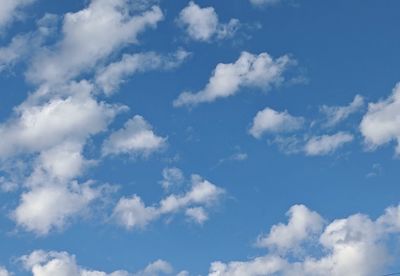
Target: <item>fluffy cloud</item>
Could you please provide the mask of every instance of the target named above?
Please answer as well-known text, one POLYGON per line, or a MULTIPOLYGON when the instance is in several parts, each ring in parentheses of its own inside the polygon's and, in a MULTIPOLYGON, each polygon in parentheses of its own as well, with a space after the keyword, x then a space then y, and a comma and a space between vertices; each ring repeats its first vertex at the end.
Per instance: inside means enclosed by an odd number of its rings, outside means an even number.
POLYGON ((364 116, 360 125, 360 130, 365 139, 366 144, 372 149, 395 140, 397 142, 396 153, 400 155, 400 82, 394 88, 391 96, 384 100, 379 101, 376 103, 369 103, 368 107, 368 111, 364 116))
POLYGON ((155 6, 142 12, 133 11, 129 1, 121 0, 92 0, 87 8, 74 13, 67 13, 64 17, 62 29, 63 37, 54 47, 44 49, 35 57, 32 65, 27 74, 28 78, 35 83, 58 83, 75 77, 84 71, 92 71, 99 61, 104 59, 109 56, 112 52, 130 43, 137 43, 137 36, 146 29, 150 27, 154 28, 159 21, 163 19, 163 14, 159 7, 155 6))
POLYGON ((292 207, 288 225, 281 224, 273 226, 268 237, 271 241, 268 245, 273 245, 285 250, 277 251, 271 250, 267 255, 254 258, 250 260, 225 263, 221 262, 213 262, 210 268, 209 276, 237 276, 246 275, 250 276, 275 275, 293 276, 298 275, 316 276, 329 275, 333 276, 350 275, 368 276, 383 275, 385 270, 393 259, 391 253, 388 240, 400 232, 399 222, 400 212, 400 207, 391 207, 386 209, 385 213, 376 220, 371 220, 367 215, 355 214, 343 219, 337 219, 321 228, 321 219, 319 215, 303 206, 292 207), (290 254, 295 250, 300 250, 303 254, 290 254), (312 235, 305 234, 310 230, 312 235), (318 247, 317 251, 312 249, 318 247))
POLYGON ((98 102, 91 96, 92 86, 86 82, 74 83, 58 90, 58 93, 65 93, 67 97, 55 97, 48 101, 41 104, 33 104, 28 101, 24 103, 15 109, 14 117, 4 124, 0 126, 0 135, 2 138, 0 142, 0 157, 5 158, 20 153, 33 153, 52 148, 66 141, 84 141, 90 136, 106 129, 108 124, 121 109, 121 107, 98 102))
POLYGON ((22 256, 20 259, 25 269, 31 272, 35 276, 51 276, 55 275, 60 276, 149 276, 168 275, 172 274, 173 270, 172 266, 164 260, 158 260, 150 264, 141 271, 134 273, 130 273, 124 270, 120 270, 109 273, 95 270, 90 270, 81 266, 77 263, 74 255, 71 255, 66 252, 45 251, 37 250, 28 255, 22 256))
POLYGON ((20 203, 12 215, 17 224, 26 230, 33 232, 39 235, 45 235, 54 229, 62 229, 72 216, 82 213, 95 199, 100 198, 103 194, 103 188, 94 188, 90 182, 82 184, 75 182, 68 184, 62 184, 60 183, 37 186, 22 194, 20 203))
POLYGON ((351 115, 356 112, 360 111, 364 106, 364 100, 362 96, 358 95, 356 95, 353 101, 347 106, 329 106, 323 105, 320 109, 320 110, 326 117, 326 126, 331 127, 335 126, 336 125, 346 119, 351 115))
POLYGON ((290 115, 287 111, 283 112, 279 112, 274 110, 270 108, 265 108, 257 113, 253 120, 253 123, 249 131, 252 136, 256 138, 260 138, 264 133, 269 132, 273 133, 284 132, 292 131, 300 129, 304 123, 304 119, 300 117, 295 117, 290 115))
POLYGON ((325 155, 329 154, 333 152, 347 143, 351 142, 355 138, 351 134, 344 132, 339 132, 333 135, 329 135, 315 136, 310 138, 305 145, 304 150, 307 155, 325 155))
POLYGON ((259 236, 256 243, 257 247, 264 247, 284 253, 291 250, 295 251, 303 241, 312 238, 317 233, 321 231, 324 222, 322 218, 318 213, 311 211, 303 205, 294 205, 289 210, 287 214, 289 218, 288 224, 279 224, 273 226, 268 234, 259 236))
POLYGON ((212 39, 222 39, 228 37, 232 37, 235 33, 240 25, 239 20, 235 19, 231 19, 227 24, 220 23, 218 17, 218 16, 213 7, 208 7, 202 8, 192 1, 180 12, 178 21, 181 26, 185 29, 189 37, 194 40, 201 41, 209 41, 212 39))
POLYGON ((237 93, 240 89, 245 87, 262 89, 267 90, 274 86, 278 85, 284 80, 283 73, 287 68, 291 62, 290 58, 286 55, 274 60, 268 53, 263 53, 256 55, 247 52, 243 52, 235 63, 225 64, 218 64, 215 69, 212 76, 204 89, 196 93, 186 92, 183 93, 173 102, 176 107, 187 105, 191 106, 206 102, 212 102, 219 98, 223 98, 231 96, 237 93))
POLYGON ((183 50, 178 50, 175 54, 168 56, 163 56, 153 52, 134 54, 131 55, 127 54, 123 55, 121 60, 111 64, 97 73, 96 80, 97 85, 103 90, 106 95, 110 95, 116 91, 125 78, 135 73, 148 71, 158 69, 167 70, 175 68, 185 61, 190 54, 183 50))
POLYGON ((178 195, 172 194, 161 200, 158 205, 146 206, 140 198, 135 195, 128 198, 124 197, 120 199, 113 212, 113 217, 117 223, 128 229, 139 228, 143 228, 153 221, 159 218, 163 215, 167 215, 176 213, 182 210, 184 210, 189 218, 193 219, 197 222, 202 223, 207 219, 207 214, 203 207, 208 207, 217 201, 225 191, 206 180, 205 180, 196 175, 193 175, 191 189, 184 194, 178 195), (192 209, 195 208, 201 208, 203 209, 192 209))
POLYGON ((104 143, 102 149, 103 155, 128 154, 134 156, 148 156, 152 153, 163 148, 166 144, 166 138, 158 136, 153 132, 151 125, 146 122, 143 117, 136 115, 133 118, 126 122, 123 128, 111 134, 109 138, 104 143))
POLYGON ((18 18, 20 9, 34 2, 36 0, 2 0, 0 8, 0 32, 10 23, 17 18, 18 18))

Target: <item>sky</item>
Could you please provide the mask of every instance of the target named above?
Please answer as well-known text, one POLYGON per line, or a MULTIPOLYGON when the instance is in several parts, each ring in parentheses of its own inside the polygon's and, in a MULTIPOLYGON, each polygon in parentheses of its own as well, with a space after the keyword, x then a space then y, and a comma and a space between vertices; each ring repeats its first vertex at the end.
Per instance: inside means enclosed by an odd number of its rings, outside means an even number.
POLYGON ((0 0, 0 276, 22 275, 45 276, 156 276, 160 275, 259 276, 265 275, 290 276, 377 276, 400 272, 400 202, 399 198, 400 118, 400 79, 397 69, 400 63, 399 1, 349 0, 326 1, 278 0, 189 1, 137 0, 0 0))

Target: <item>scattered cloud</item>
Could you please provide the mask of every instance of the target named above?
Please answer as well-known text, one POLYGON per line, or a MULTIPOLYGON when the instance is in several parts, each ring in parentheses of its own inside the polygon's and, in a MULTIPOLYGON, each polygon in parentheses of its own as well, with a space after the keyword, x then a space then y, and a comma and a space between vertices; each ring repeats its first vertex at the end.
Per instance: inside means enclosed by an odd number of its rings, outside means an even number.
POLYGON ((261 138, 264 133, 272 133, 289 132, 301 129, 304 124, 304 119, 301 117, 295 117, 291 115, 286 111, 282 112, 279 112, 267 107, 257 113, 253 120, 253 122, 249 132, 253 137, 257 138, 261 138))
POLYGON ((369 149, 374 149, 380 146, 388 143, 392 141, 397 141, 396 154, 400 154, 400 83, 395 86, 392 92, 392 95, 387 98, 376 103, 369 103, 367 112, 364 116, 360 125, 360 130, 369 149))
POLYGON ((237 30, 241 26, 239 20, 235 19, 231 19, 228 23, 224 24, 219 22, 218 16, 213 7, 208 7, 202 8, 192 1, 189 2, 189 3, 180 13, 178 20, 179 25, 183 27, 187 34, 191 39, 199 41, 210 41, 214 39, 218 40, 221 39, 233 37, 237 30))
POLYGON ((324 105, 320 108, 320 112, 324 114, 326 117, 326 125, 327 127, 331 127, 335 126, 346 119, 351 115, 361 110, 364 106, 364 99, 361 95, 356 95, 354 99, 349 105, 345 106, 330 106, 324 105))
POLYGON ((194 106, 201 103, 212 102, 220 98, 224 98, 235 95, 240 89, 245 87, 256 88, 267 90, 282 83, 284 79, 282 75, 292 61, 287 55, 274 59, 267 53, 263 53, 256 55, 246 52, 242 52, 239 58, 236 62, 227 64, 220 63, 216 67, 213 74, 205 88, 197 93, 187 92, 183 92, 173 103, 175 107, 186 106, 194 106))
POLYGON ((124 81, 125 78, 135 73, 144 72, 157 69, 166 70, 174 69, 183 63, 190 55, 190 53, 182 49, 169 56, 165 56, 152 52, 133 54, 125 54, 120 61, 115 62, 108 65, 97 73, 96 78, 96 83, 102 90, 105 94, 109 96, 117 91, 119 87, 124 81))
POLYGON ((321 216, 302 205, 295 205, 289 211, 289 224, 279 224, 272 227, 269 235, 261 238, 261 244, 269 248, 269 252, 264 256, 256 257, 246 261, 237 261, 225 263, 221 262, 212 262, 210 269, 209 276, 238 276, 245 275, 249 276, 264 275, 330 275, 334 276, 347 275, 358 275, 369 276, 382 275, 393 260, 395 252, 391 252, 390 239, 400 232, 399 218, 400 214, 400 207, 389 207, 378 219, 374 220, 363 214, 355 214, 343 219, 337 219, 329 223, 323 223, 321 216), (302 254, 293 254, 293 252, 302 252, 302 254))
POLYGON ((153 131, 152 126, 144 120, 142 116, 137 115, 126 122, 123 128, 111 134, 109 138, 103 143, 102 152, 104 156, 110 155, 127 154, 134 157, 139 156, 147 157, 154 152, 159 150, 165 147, 167 139, 156 135, 153 131))
POLYGON ((224 190, 197 175, 192 175, 191 186, 190 190, 183 194, 172 194, 161 200, 157 205, 149 206, 145 206, 141 198, 136 195, 121 198, 114 209, 112 216, 117 223, 128 229, 143 228, 147 226, 148 224, 164 215, 171 215, 181 211, 184 211, 189 218, 193 219, 199 223, 203 223, 207 218, 207 214, 204 208, 216 203, 224 193, 224 190), (194 208, 202 208, 200 209, 192 209, 194 208))
POLYGON ((338 133, 331 135, 314 136, 309 139, 306 144, 304 148, 306 154, 311 156, 320 155, 326 155, 332 153, 345 144, 353 141, 354 137, 353 135, 345 132, 338 132, 338 133))

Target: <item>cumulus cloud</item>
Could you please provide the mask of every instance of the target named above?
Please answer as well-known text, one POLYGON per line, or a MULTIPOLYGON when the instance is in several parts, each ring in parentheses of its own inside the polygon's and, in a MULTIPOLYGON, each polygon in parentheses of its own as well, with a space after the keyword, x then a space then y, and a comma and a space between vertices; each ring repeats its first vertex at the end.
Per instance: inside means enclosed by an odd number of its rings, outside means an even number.
POLYGON ((110 95, 114 93, 124 81, 125 78, 135 73, 144 72, 158 69, 165 70, 174 69, 184 62, 191 54, 184 50, 178 50, 177 52, 169 56, 165 56, 152 52, 133 54, 124 54, 121 60, 110 64, 98 72, 96 76, 96 84, 102 89, 106 95, 110 95))
POLYGON ((121 106, 110 105, 102 102, 98 102, 90 95, 93 88, 88 82, 83 82, 68 85, 65 89, 65 93, 70 95, 63 97, 55 97, 41 104, 33 104, 25 102, 16 108, 13 118, 4 124, 0 125, 0 158, 6 158, 13 155, 21 153, 34 153, 54 147, 65 141, 85 141, 89 136, 105 130, 108 124, 121 109, 121 106))
POLYGON ((380 146, 388 143, 392 141, 397 141, 396 154, 400 154, 400 82, 394 88, 391 96, 384 100, 379 101, 375 103, 369 103, 367 112, 364 116, 360 125, 360 130, 365 140, 365 142, 369 148, 374 149, 380 146))
POLYGON ((309 139, 306 144, 304 150, 307 155, 326 155, 331 153, 337 150, 337 149, 350 142, 354 139, 353 135, 345 132, 338 132, 338 133, 331 135, 314 136, 309 139))
POLYGON ((147 157, 152 153, 164 147, 167 139, 156 135, 153 131, 152 126, 144 120, 142 116, 137 115, 126 122, 123 128, 111 134, 109 138, 103 143, 102 152, 104 156, 108 155, 127 154, 133 156, 142 156, 147 157))
POLYGON ((25 230, 33 232, 39 235, 46 235, 53 229, 61 230, 72 217, 81 213, 95 200, 102 196, 104 191, 102 187, 93 187, 91 182, 80 184, 74 181, 68 184, 52 184, 37 186, 22 194, 20 203, 12 215, 17 224, 25 230))
POLYGON ((177 107, 186 105, 191 106, 206 102, 212 102, 219 98, 225 98, 238 93, 241 88, 257 88, 267 90, 274 86, 279 85, 284 79, 282 75, 292 61, 287 55, 274 59, 267 53, 263 53, 256 55, 243 51, 239 58, 236 62, 227 64, 220 63, 216 67, 208 83, 204 89, 196 93, 188 92, 184 92, 172 103, 177 107))
POLYGON ((235 19, 231 19, 228 23, 224 24, 219 22, 218 16, 213 7, 207 7, 203 8, 198 5, 194 2, 190 1, 188 5, 181 11, 179 15, 178 22, 185 30, 187 34, 191 39, 199 41, 209 41, 213 39, 222 39, 232 37, 240 26, 239 20, 235 19))
POLYGON ((55 275, 60 276, 149 276, 168 275, 172 274, 173 270, 172 266, 167 262, 162 260, 158 260, 148 265, 147 267, 140 271, 135 273, 130 273, 125 270, 119 270, 109 273, 101 271, 88 269, 81 266, 77 263, 75 256, 65 252, 36 250, 27 255, 21 257, 20 260, 26 270, 31 272, 35 276, 51 276, 55 275))
POLYGON ((114 218, 117 223, 128 229, 143 228, 153 221, 164 215, 169 215, 174 214, 183 210, 189 218, 191 218, 200 223, 204 222, 207 217, 204 207, 208 207, 219 200, 224 192, 223 188, 220 188, 208 181, 203 179, 197 175, 193 175, 192 178, 190 190, 183 194, 172 194, 161 200, 157 205, 149 206, 145 206, 141 198, 136 195, 129 197, 122 197, 114 209, 112 217, 114 218), (192 209, 195 208, 201 208, 203 209, 192 209))
POLYGON ((31 4, 36 1, 34 0, 2 0, 0 8, 0 32, 4 30, 5 27, 20 16, 20 9, 31 4))
POLYGON ((297 250, 303 241, 313 238, 314 235, 320 232, 323 226, 324 222, 321 216, 317 213, 310 210, 305 205, 293 205, 287 213, 289 220, 288 224, 279 224, 273 226, 268 234, 259 236, 256 243, 257 247, 264 247, 284 253, 297 250))
POLYGON ((320 109, 321 113, 323 113, 326 117, 326 126, 328 127, 332 127, 343 121, 349 117, 351 115, 361 110, 364 106, 364 99, 361 95, 356 95, 352 102, 349 105, 345 106, 331 106, 323 105, 320 109))
POLYGON ((287 111, 281 112, 276 111, 270 108, 265 108, 257 113, 253 120, 253 122, 249 132, 252 136, 256 138, 260 138, 264 133, 271 133, 288 132, 300 129, 304 123, 304 119, 300 117, 295 117, 289 114, 287 111))
POLYGON ((147 28, 154 28, 159 21, 163 19, 163 14, 159 7, 154 6, 147 10, 138 12, 131 9, 130 1, 118 0, 113 1, 105 0, 92 0, 87 8, 81 10, 74 13, 69 13, 65 14, 62 27, 63 39, 52 47, 44 48, 40 53, 36 55, 30 68, 27 73, 28 79, 36 83, 58 83, 75 77, 82 72, 93 71, 98 62, 106 58, 114 51, 130 43, 137 43, 137 36, 147 28))
POLYGON ((322 218, 316 213, 303 206, 296 206, 291 208, 289 221, 288 225, 280 224, 272 227, 266 246, 274 246, 284 250, 279 251, 271 250, 265 255, 245 261, 237 261, 225 263, 221 262, 215 262, 211 264, 209 276, 240 276, 281 275, 285 276, 298 275, 329 275, 333 276, 350 275, 370 276, 383 275, 393 259, 395 253, 390 251, 389 240, 400 232, 399 222, 400 212, 400 206, 387 208, 385 213, 375 220, 370 219, 367 215, 355 214, 343 219, 337 219, 321 227, 322 218), (301 250, 304 254, 297 255, 292 253, 294 249, 301 250))

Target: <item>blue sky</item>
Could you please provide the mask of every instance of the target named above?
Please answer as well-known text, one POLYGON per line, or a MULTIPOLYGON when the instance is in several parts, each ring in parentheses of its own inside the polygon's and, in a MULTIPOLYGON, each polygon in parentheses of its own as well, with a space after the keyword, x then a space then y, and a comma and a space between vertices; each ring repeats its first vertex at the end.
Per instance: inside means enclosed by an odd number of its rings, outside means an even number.
POLYGON ((0 7, 0 81, 2 91, 0 105, 0 276, 19 275, 47 276, 128 275, 207 275, 211 276, 304 275, 344 275, 377 276, 400 271, 399 259, 400 208, 398 196, 400 141, 400 87, 397 67, 400 63, 398 30, 400 2, 393 0, 382 1, 252 0, 217 1, 89 0, 55 1, 47 0, 4 0, 0 7))

